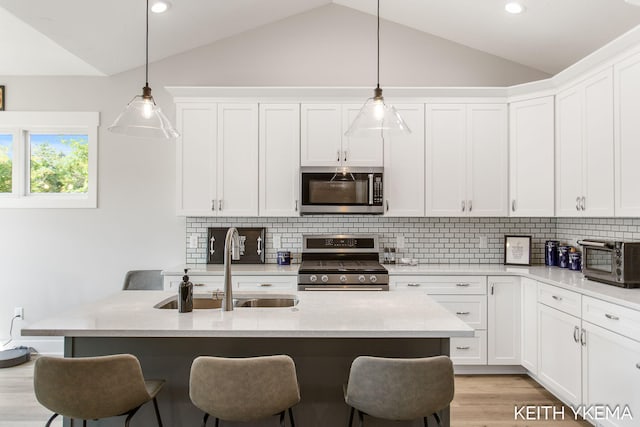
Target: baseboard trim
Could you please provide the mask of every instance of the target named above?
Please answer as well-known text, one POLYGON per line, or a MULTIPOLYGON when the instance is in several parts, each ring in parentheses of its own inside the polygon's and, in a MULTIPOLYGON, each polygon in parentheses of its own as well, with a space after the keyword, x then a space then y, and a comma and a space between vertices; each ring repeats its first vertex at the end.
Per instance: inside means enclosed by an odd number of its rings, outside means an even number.
POLYGON ((32 339, 15 339, 8 343, 3 349, 11 349, 22 346, 33 348, 38 354, 56 356, 62 356, 64 353, 64 341, 63 337, 39 338, 35 337, 32 339))
POLYGON ((460 375, 477 375, 488 374, 493 375, 526 374, 527 370, 521 366, 517 365, 454 365, 454 373, 460 375))

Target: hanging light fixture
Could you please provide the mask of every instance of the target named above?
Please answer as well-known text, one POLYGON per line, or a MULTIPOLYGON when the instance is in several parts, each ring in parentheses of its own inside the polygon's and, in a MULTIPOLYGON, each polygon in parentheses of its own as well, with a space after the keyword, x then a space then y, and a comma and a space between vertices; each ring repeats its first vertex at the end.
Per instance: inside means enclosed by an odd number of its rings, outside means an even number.
POLYGON ((148 58, 149 44, 149 0, 146 0, 146 46, 145 69, 145 86, 142 90, 142 95, 138 95, 133 98, 108 129, 111 132, 133 136, 171 139, 179 136, 177 131, 154 101, 148 82, 148 72, 149 62, 148 58))
POLYGON ((379 83, 380 69, 380 0, 377 3, 377 85, 374 91, 374 96, 366 101, 353 122, 345 134, 347 136, 365 136, 384 131, 397 134, 410 134, 411 131, 394 106, 385 103, 379 83))

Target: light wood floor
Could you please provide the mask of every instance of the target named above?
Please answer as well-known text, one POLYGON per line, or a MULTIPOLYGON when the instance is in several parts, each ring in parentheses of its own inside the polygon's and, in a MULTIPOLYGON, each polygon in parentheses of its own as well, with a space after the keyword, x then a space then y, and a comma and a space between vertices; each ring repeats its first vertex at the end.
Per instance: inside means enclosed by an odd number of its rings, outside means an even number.
MULTIPOLYGON (((451 406, 452 427, 547 427, 556 426, 567 427, 590 426, 585 422, 574 422, 570 408, 565 408, 565 421, 532 421, 514 420, 514 407, 525 405, 550 405, 560 408, 561 403, 537 383, 525 375, 488 375, 486 376, 457 376, 455 398, 451 406)), ((51 413, 37 403, 33 390, 33 361, 26 364, 10 368, 0 369, 0 427, 43 427, 51 413)), ((58 419, 51 426, 60 427, 62 422, 58 419)))

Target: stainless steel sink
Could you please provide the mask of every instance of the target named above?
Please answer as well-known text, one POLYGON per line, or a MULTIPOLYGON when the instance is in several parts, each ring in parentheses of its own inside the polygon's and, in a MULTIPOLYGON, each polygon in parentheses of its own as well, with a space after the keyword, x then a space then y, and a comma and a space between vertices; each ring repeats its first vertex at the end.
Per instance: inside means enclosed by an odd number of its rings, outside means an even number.
MULTIPOLYGON (((281 307, 292 307, 298 304, 299 300, 294 296, 285 296, 279 295, 275 296, 255 296, 244 296, 233 299, 233 305, 237 308, 248 308, 252 307, 256 308, 281 307)), ((198 310, 201 309, 220 309, 222 306, 222 300, 213 298, 207 295, 195 295, 193 299, 193 308, 198 310)), ((156 304, 153 308, 162 309, 171 309, 176 310, 178 306, 177 296, 173 296, 156 304)))

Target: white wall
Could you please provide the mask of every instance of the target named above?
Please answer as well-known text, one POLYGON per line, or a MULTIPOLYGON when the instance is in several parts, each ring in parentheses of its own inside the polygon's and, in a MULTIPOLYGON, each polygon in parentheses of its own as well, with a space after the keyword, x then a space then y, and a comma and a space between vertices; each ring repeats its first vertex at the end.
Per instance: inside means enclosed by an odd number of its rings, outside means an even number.
MULTIPOLYGON (((25 308, 25 321, 16 321, 14 336, 18 341, 20 328, 76 304, 95 300, 120 289, 126 270, 170 267, 185 261, 185 218, 175 217, 175 148, 172 142, 135 139, 108 133, 106 128, 131 98, 142 91, 144 73, 142 68, 107 78, 62 78, 0 77, 0 83, 7 86, 6 109, 17 111, 100 111, 98 209, 0 209, 0 269, 0 341, 7 339, 14 306, 25 308)), ((174 109, 163 87, 172 85, 291 86, 375 86, 375 18, 340 6, 330 5, 152 64, 150 71, 150 81, 156 100, 173 120, 174 109)), ((382 84, 389 86, 502 86, 548 77, 543 73, 391 23, 382 22, 382 84)))

